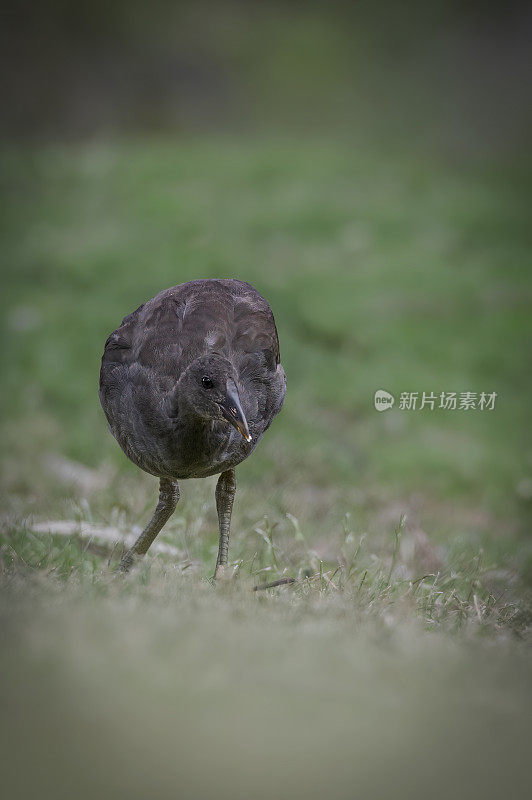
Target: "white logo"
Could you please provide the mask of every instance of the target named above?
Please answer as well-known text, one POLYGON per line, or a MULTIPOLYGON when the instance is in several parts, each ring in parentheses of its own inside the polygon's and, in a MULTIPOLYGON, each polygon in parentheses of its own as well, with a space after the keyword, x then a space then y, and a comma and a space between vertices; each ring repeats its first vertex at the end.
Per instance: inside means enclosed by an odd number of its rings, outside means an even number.
POLYGON ((379 411, 384 411, 389 409, 393 407, 395 400, 394 396, 386 391, 382 389, 376 391, 374 397, 374 401, 375 409, 379 411))

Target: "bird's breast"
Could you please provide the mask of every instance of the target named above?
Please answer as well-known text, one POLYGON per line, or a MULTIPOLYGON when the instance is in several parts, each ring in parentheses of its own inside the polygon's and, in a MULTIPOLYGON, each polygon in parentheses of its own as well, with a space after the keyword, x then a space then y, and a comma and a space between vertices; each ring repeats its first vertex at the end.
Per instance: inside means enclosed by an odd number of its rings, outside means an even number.
POLYGON ((234 466, 247 457, 254 447, 255 442, 247 443, 240 433, 224 422, 210 421, 195 423, 177 424, 170 448, 170 456, 168 466, 176 478, 199 478, 217 474, 234 466))

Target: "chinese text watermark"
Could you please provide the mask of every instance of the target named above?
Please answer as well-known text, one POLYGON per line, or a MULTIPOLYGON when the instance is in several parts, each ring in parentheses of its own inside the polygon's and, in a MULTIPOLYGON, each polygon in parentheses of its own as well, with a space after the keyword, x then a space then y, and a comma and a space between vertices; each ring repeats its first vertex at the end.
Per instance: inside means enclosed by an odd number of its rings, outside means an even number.
MULTIPOLYGON (((438 409, 472 411, 470 410, 490 411, 494 410, 497 394, 496 392, 474 392, 470 391, 458 392, 405 392, 400 393, 398 405, 398 410, 433 410, 438 409)), ((374 399, 375 408, 380 411, 391 409, 395 403, 395 396, 381 388, 375 392, 374 399)))

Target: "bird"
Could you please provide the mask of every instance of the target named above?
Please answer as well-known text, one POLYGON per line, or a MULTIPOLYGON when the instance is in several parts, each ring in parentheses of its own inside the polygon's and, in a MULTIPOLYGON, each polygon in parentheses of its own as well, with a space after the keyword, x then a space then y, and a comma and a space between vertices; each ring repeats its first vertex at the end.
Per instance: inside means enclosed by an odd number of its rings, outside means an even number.
POLYGON ((192 280, 162 291, 126 316, 106 341, 100 369, 99 397, 112 434, 128 458, 141 469, 159 479, 159 498, 154 514, 134 544, 122 556, 118 569, 126 572, 144 555, 175 510, 180 497, 179 480, 218 475, 215 492, 219 531, 219 547, 213 579, 222 576, 227 565, 232 508, 236 490, 235 467, 251 454, 283 405, 286 393, 286 376, 280 360, 279 341, 274 316, 268 303, 250 283, 234 279, 213 279, 192 280))

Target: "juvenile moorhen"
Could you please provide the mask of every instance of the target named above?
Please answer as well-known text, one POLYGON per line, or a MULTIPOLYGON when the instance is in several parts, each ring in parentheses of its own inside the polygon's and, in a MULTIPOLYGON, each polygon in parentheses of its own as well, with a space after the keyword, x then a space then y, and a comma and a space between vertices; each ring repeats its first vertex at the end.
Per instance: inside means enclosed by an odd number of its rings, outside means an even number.
POLYGON ((214 577, 219 574, 227 563, 231 515, 236 486, 234 468, 252 452, 282 406, 286 392, 286 376, 280 362, 279 343, 273 314, 267 301, 248 283, 233 279, 207 279, 188 282, 163 291, 128 315, 106 341, 100 372, 100 399, 112 433, 127 456, 143 470, 160 478, 159 500, 154 515, 135 543, 122 557, 119 568, 127 572, 138 556, 143 556, 174 511, 180 496, 178 480, 219 474, 215 494, 219 526, 219 548, 214 577))

